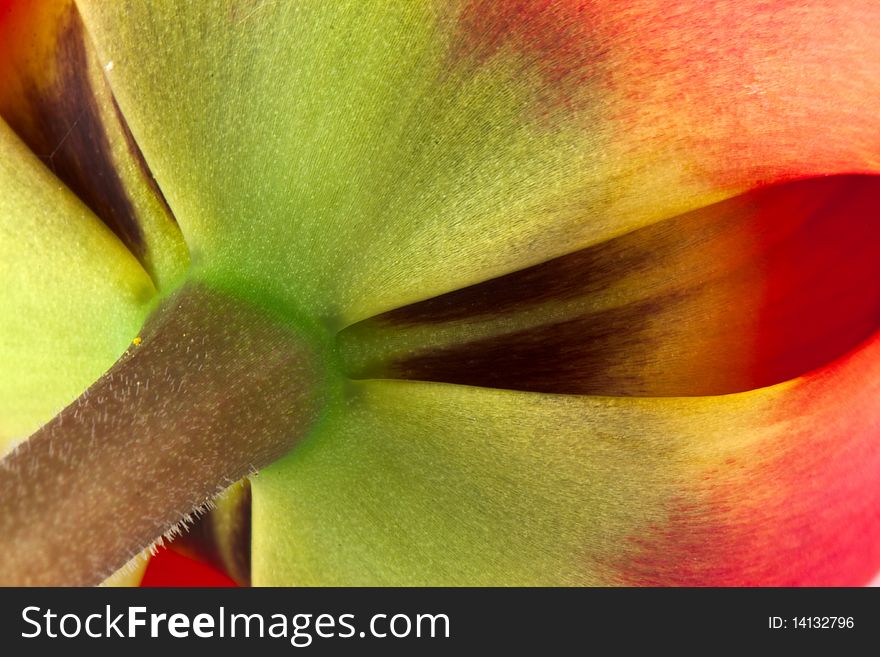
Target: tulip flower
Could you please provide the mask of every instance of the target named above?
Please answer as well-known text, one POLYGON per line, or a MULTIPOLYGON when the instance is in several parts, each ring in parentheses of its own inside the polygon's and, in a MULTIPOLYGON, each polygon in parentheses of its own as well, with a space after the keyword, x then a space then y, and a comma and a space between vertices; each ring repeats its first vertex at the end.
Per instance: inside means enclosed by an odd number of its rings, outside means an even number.
POLYGON ((558 0, 411 2, 216 0, 194 3, 0 0, 0 442, 9 452, 0 463, 0 582, 22 584, 97 584, 161 537, 183 535, 239 581, 256 585, 862 585, 880 566, 880 3, 856 0, 558 0))

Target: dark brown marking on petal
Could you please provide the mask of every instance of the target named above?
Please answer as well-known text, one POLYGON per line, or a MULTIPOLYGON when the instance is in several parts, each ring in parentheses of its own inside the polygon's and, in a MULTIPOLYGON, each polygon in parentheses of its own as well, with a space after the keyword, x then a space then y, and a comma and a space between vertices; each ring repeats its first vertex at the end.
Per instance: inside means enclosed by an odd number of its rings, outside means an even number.
POLYGON ((664 304, 674 303, 673 299, 658 299, 510 333, 425 351, 393 362, 387 368, 361 372, 359 378, 394 378, 437 381, 485 387, 563 394, 618 394, 645 395, 651 392, 648 382, 615 370, 616 365, 629 359, 634 351, 643 351, 651 339, 646 331, 648 319, 664 304))
POLYGON ((862 343, 880 328, 880 176, 840 175, 785 183, 758 190, 653 225, 581 251, 364 320, 341 331, 336 340, 345 369, 352 378, 402 378, 544 392, 607 395, 666 396, 727 394, 775 384, 824 366, 862 343))
POLYGON ((150 168, 139 146, 132 133, 128 124, 117 103, 115 96, 113 96, 112 101, 115 114, 120 125, 130 153, 141 171, 144 179, 152 193, 162 205, 167 215, 176 224, 177 220, 169 205, 150 168))
POLYGON ((209 563, 228 575, 241 586, 251 586, 251 523, 252 495, 249 481, 245 479, 233 486, 219 498, 216 507, 198 519, 179 537, 175 539, 172 547, 209 563))
MULTIPOLYGON (((56 62, 58 72, 55 84, 47 89, 32 87, 29 95, 31 129, 18 132, 27 144, 69 188, 118 236, 134 255, 143 262, 145 253, 144 237, 133 206, 114 164, 110 142, 103 125, 99 108, 91 85, 83 24, 73 6, 61 23, 57 39, 56 62)), ((16 121, 11 120, 11 126, 17 130, 16 121)))
POLYGON ((378 316, 374 321, 400 326, 441 323, 495 316, 520 311, 550 300, 565 301, 597 293, 619 278, 622 272, 634 272, 650 267, 652 253, 646 244, 637 240, 609 243, 611 248, 604 246, 589 248, 477 284, 390 311, 378 316))

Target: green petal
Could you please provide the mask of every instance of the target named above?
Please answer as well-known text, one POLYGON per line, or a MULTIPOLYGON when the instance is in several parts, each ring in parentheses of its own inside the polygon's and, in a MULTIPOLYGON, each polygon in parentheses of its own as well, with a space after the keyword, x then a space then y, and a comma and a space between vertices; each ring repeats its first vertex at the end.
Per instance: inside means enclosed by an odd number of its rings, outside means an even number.
POLYGON ((252 580, 255 585, 604 585, 616 584, 699 585, 861 585, 874 575, 880 551, 877 426, 880 421, 880 335, 849 356, 796 380, 755 391, 715 397, 648 399, 539 394, 420 382, 368 381, 351 384, 346 411, 286 458, 252 478, 253 507, 252 580))
POLYGON ((195 3, 120 3, 80 0, 85 22, 109 71, 109 82, 186 236, 195 264, 215 278, 240 278, 242 285, 321 317, 331 328, 548 260, 648 224, 735 195, 758 184, 814 174, 876 170, 876 120, 869 100, 876 85, 877 40, 866 29, 876 10, 840 12, 832 8, 708 8, 690 0, 672 13, 660 2, 623 10, 616 3, 368 2, 272 2, 220 0, 195 3), (707 29, 694 29, 690 12, 708 12, 707 29), (719 44, 750 44, 737 58, 719 44), (824 139, 830 127, 847 126, 824 139))
POLYGON ((247 286, 322 318, 331 327, 542 260, 621 229, 611 218, 585 226, 585 212, 622 183, 609 175, 601 154, 607 135, 584 126, 599 124, 594 89, 585 84, 574 104, 547 100, 542 74, 530 63, 528 54, 505 48, 497 57, 470 39, 459 16, 459 3, 258 3, 216 2, 185 5, 130 6, 85 1, 79 4, 104 61, 114 62, 108 80, 191 246, 194 266, 216 278, 241 277, 247 286))
POLYGON ((86 389, 118 358, 137 334, 155 290, 147 273, 113 233, 53 176, 18 138, 0 120, 0 318, 0 446, 0 453, 33 432, 86 389))

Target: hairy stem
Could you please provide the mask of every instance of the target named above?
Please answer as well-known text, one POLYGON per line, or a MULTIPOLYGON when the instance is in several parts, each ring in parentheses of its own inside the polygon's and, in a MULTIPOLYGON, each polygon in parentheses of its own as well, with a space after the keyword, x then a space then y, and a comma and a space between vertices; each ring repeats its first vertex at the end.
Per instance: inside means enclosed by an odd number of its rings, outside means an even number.
POLYGON ((0 463, 0 585, 95 585, 232 483, 285 454, 314 422, 320 410, 323 385, 316 355, 298 335, 247 304, 191 284, 160 306, 145 326, 140 339, 97 383, 0 463))

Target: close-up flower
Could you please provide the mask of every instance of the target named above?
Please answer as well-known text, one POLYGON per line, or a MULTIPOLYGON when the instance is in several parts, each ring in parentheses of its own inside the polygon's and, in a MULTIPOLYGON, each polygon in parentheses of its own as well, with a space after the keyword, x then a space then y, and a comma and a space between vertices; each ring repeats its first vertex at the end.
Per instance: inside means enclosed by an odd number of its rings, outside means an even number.
POLYGON ((238 585, 522 586, 862 586, 880 572, 880 3, 870 0, 179 0, 0 0, 0 585, 72 586, 159 581, 186 585, 188 568, 238 585), (161 573, 176 558, 180 579, 161 573))

